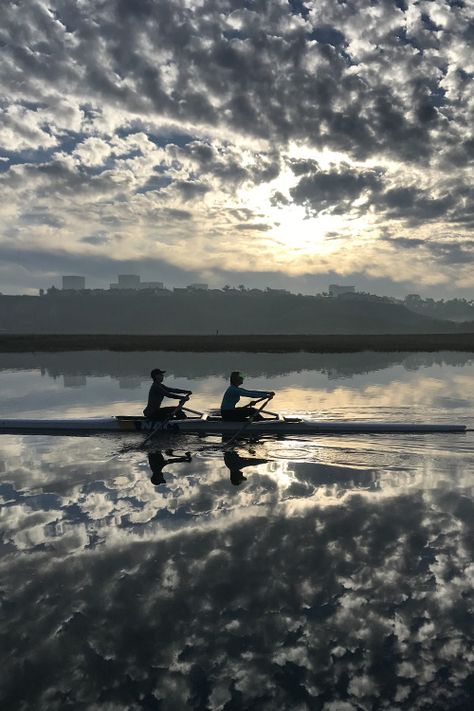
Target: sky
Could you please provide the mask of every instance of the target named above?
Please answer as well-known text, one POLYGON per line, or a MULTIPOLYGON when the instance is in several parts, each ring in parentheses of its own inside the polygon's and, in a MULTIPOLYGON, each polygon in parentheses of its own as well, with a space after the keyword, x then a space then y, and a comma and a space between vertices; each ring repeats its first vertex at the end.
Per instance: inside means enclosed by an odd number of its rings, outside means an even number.
POLYGON ((399 296, 414 292, 439 298, 474 297, 474 190, 473 175, 474 153, 474 0, 240 0, 3 0, 0 45, 0 292, 29 293, 60 283, 61 274, 85 275, 89 287, 107 286, 120 273, 132 273, 173 286, 196 282, 281 288, 309 294, 325 290, 330 283, 352 284, 362 291, 399 296))

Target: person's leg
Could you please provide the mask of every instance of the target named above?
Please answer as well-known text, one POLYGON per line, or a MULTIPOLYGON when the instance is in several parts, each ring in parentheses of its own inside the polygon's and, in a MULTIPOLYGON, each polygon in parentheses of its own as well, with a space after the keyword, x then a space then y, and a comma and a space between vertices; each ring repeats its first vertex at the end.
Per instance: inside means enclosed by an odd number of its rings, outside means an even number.
POLYGON ((258 411, 256 408, 250 407, 239 407, 232 410, 222 411, 222 419, 229 421, 233 421, 244 422, 252 418, 253 421, 263 420, 264 418, 258 411))
POLYGON ((175 408, 171 407, 162 407, 154 412, 150 419, 157 420, 161 421, 169 419, 173 413, 175 408))
POLYGON ((169 419, 173 417, 173 419, 188 419, 185 413, 181 411, 175 412, 177 407, 163 407, 158 409, 150 419, 160 420, 160 421, 169 419))
POLYGON ((244 419, 248 419, 252 418, 253 421, 259 421, 264 419, 264 417, 260 414, 256 408, 252 407, 249 407, 244 409, 248 412, 248 416, 244 419))
POLYGON ((221 410, 222 419, 226 421, 235 421, 239 422, 247 420, 249 416, 248 412, 248 408, 236 408, 229 410, 221 410))

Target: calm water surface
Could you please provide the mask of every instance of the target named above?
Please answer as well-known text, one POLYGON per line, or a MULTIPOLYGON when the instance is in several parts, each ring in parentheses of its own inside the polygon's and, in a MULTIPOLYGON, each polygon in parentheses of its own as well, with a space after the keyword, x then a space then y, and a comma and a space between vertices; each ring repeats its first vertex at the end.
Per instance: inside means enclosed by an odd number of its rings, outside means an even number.
MULTIPOLYGON (((140 435, 90 437, 0 436, 2 659, 0 686, 1 709, 225 709, 323 709, 327 711, 370 709, 468 709, 474 702, 474 435, 473 434, 327 436, 244 442, 230 456, 208 446, 219 443, 219 438, 165 437, 139 449, 140 435)), ((102 353, 0 354, 0 417, 140 414, 149 387, 148 372, 154 365, 167 369, 170 382, 194 390, 193 407, 217 406, 229 372, 239 368, 247 374, 246 386, 276 389, 274 409, 319 418, 462 422, 474 427, 474 359, 462 353, 320 355, 102 353)))

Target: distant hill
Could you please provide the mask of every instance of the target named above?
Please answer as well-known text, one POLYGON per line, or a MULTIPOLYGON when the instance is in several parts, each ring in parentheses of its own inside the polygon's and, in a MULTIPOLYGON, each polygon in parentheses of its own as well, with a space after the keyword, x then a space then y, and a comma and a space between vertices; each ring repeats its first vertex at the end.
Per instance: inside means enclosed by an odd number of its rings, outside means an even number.
POLYGON ((64 292, 54 291, 40 297, 22 296, 0 296, 0 329, 2 333, 115 334, 214 334, 217 330, 221 334, 350 334, 454 333, 474 331, 474 322, 459 324, 423 316, 387 299, 372 296, 349 298, 321 296, 308 296, 277 292, 231 290, 231 292, 213 290, 192 292, 102 291, 64 292))
POLYGON ((447 320, 459 323, 465 323, 474 319, 474 302, 459 298, 435 300, 431 298, 423 298, 417 294, 410 294, 401 302, 410 310, 422 315, 437 319, 447 320))

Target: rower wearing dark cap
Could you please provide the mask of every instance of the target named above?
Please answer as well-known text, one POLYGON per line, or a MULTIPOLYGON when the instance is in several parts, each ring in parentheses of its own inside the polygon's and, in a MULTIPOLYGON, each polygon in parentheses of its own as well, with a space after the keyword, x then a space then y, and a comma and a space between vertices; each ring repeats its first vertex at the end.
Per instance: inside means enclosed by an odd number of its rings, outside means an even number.
POLYGON ((248 419, 257 420, 265 419, 253 406, 235 407, 241 397, 258 398, 258 399, 271 398, 276 394, 272 391, 247 390, 241 387, 244 377, 240 371, 233 371, 230 376, 230 384, 224 394, 221 405, 221 415, 223 420, 238 421, 244 421, 248 419))
POLYGON ((171 388, 163 384, 163 376, 166 371, 155 367, 150 374, 153 381, 149 391, 147 407, 142 411, 145 417, 152 419, 165 420, 170 418, 174 415, 181 418, 187 417, 182 410, 178 411, 176 407, 160 407, 164 397, 180 400, 183 404, 188 396, 192 394, 192 391, 178 388, 171 388))

